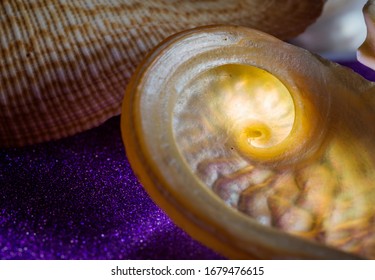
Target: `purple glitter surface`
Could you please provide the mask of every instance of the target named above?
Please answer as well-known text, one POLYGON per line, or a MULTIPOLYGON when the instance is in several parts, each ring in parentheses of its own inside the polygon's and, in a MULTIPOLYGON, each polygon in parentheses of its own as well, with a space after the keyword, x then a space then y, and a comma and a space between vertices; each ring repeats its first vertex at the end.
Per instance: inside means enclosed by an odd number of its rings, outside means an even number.
MULTIPOLYGON (((135 177, 127 160, 120 132, 120 119, 116 116, 99 127, 65 139, 17 149, 0 149, 0 259, 222 259, 222 257, 190 237, 173 223, 163 211, 156 206, 135 177)), ((341 62, 371 80, 375 80, 375 72, 356 62, 341 62)))
POLYGON ((222 257, 191 238, 173 223, 163 211, 156 206, 135 177, 126 158, 120 132, 120 119, 116 116, 99 127, 66 139, 23 148, 0 150, 0 259, 218 259, 222 257))
POLYGON ((347 67, 351 68, 357 73, 361 75, 365 78, 371 81, 375 81, 375 71, 360 63, 356 61, 342 61, 337 63, 347 67))

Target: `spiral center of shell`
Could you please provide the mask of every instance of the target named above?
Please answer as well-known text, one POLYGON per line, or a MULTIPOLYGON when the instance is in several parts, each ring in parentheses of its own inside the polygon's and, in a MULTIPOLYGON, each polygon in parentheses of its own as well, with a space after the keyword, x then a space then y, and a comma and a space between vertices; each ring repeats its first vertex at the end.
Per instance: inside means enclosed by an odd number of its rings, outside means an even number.
POLYGON ((265 70, 253 66, 236 64, 227 64, 210 69, 200 74, 189 82, 179 96, 173 119, 174 132, 177 145, 190 163, 196 164, 203 158, 222 156, 226 157, 230 154, 244 155, 257 157, 256 153, 263 153, 281 143, 288 137, 292 130, 295 118, 295 109, 293 99, 288 90, 280 80, 265 70))

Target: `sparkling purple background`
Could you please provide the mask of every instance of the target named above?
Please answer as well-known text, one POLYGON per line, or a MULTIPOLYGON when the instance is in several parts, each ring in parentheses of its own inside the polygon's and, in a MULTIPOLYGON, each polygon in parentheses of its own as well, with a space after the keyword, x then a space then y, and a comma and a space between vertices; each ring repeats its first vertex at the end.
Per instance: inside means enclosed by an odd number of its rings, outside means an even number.
MULTIPOLYGON (((171 221, 166 214, 155 205, 134 176, 126 157, 120 133, 120 117, 114 117, 99 127, 65 139, 17 149, 0 149, 0 259, 221 259, 222 257, 191 238, 171 221)), ((375 80, 375 72, 355 62, 342 63, 351 67, 369 79, 375 80)))
POLYGON ((120 119, 116 116, 99 127, 66 139, 19 149, 4 149, 0 151, 0 187, 1 212, 0 223, 0 255, 2 259, 207 259, 221 258, 218 255, 192 239, 172 222, 152 201, 134 176, 127 160, 120 133, 120 119))

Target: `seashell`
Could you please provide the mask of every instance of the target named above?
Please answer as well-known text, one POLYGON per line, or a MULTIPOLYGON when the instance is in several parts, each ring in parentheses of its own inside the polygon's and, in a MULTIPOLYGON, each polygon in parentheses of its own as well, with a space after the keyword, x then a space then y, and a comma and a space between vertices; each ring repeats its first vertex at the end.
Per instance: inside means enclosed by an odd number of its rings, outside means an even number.
POLYGON ((375 1, 369 0, 364 7, 363 10, 364 17, 367 29, 367 36, 365 40, 362 45, 358 48, 357 53, 357 59, 363 64, 375 70, 375 22, 374 24, 375 18, 375 1))
POLYGON ((0 2, 0 28, 1 32, 0 51, 0 146, 20 146, 65 137, 96 126, 120 112, 124 89, 135 68, 147 52, 168 36, 185 29, 208 24, 239 24, 258 28, 281 38, 290 38, 301 32, 320 15, 324 0, 312 1, 291 0, 287 1, 266 0, 198 1, 162 0, 158 1, 124 0, 30 1, 12 0, 5 0, 0 2))
POLYGON ((316 53, 331 60, 340 61, 348 61, 355 60, 355 53, 359 46, 364 40, 366 36, 366 26, 363 17, 362 8, 368 0, 328 0, 325 5, 321 15, 316 22, 309 26, 303 33, 289 41, 312 52, 316 53))
POLYGON ((375 258, 375 140, 374 83, 366 80, 351 70, 328 61, 305 50, 286 43, 270 35, 249 28, 230 26, 211 26, 186 31, 168 38, 140 64, 130 82, 124 99, 121 127, 127 155, 136 174, 151 196, 178 224, 195 238, 231 258, 307 258, 312 259, 375 258))

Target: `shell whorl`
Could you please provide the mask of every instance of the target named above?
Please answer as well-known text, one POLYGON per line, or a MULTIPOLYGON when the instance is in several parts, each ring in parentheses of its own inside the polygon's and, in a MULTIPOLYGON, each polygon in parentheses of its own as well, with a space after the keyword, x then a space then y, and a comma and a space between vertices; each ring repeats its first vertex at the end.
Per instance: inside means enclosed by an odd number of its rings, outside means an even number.
MULTIPOLYGON (((375 86, 352 71, 258 31, 239 27, 221 26, 194 29, 173 36, 162 44, 139 67, 128 88, 123 107, 122 124, 123 137, 128 157, 139 178, 154 199, 174 217, 176 211, 186 217, 177 216, 176 222, 199 239, 199 235, 186 224, 201 220, 208 221, 210 226, 198 225, 205 230, 203 235, 214 229, 208 244, 218 242, 218 229, 224 228, 232 247, 224 250, 225 254, 237 257, 247 250, 246 254, 258 254, 257 257, 273 257, 284 250, 281 244, 298 244, 297 240, 285 241, 279 232, 266 241, 259 240, 259 236, 268 235, 268 229, 258 233, 254 219, 261 224, 276 227, 293 234, 369 258, 374 258, 372 250, 375 231, 372 221, 375 217, 372 171, 375 167, 375 159, 370 151, 375 150, 374 118, 373 109, 368 105, 375 86), (251 251, 254 245, 264 241, 264 250, 272 240, 278 240, 272 253, 251 251), (220 198, 221 203, 253 218, 245 222, 219 203, 215 198, 220 198), (346 239, 352 232, 355 236, 346 239)), ((327 247, 319 249, 320 257, 337 258, 325 251, 327 247)), ((310 245, 304 244, 298 254, 305 254, 310 245)), ((296 252, 286 252, 291 255, 296 256, 296 252)))
POLYGON ((146 53, 168 36, 185 29, 201 25, 230 23, 258 28, 281 38, 292 37, 304 30, 321 12, 323 1, 302 1, 296 0, 282 1, 264 0, 212 1, 142 1, 135 0, 63 1, 12 1, 6 0, 0 2, 0 29, 1 33, 0 46, 0 146, 17 146, 36 143, 70 135, 98 125, 110 117, 120 113, 120 106, 126 84, 134 70, 146 53))
MULTIPOLYGON (((375 166, 375 115, 372 105, 375 85, 350 70, 256 30, 230 26, 214 26, 186 31, 171 37, 156 49, 140 66, 128 87, 123 107, 122 124, 123 137, 128 157, 139 178, 151 195, 178 223, 195 237, 211 235, 203 240, 220 250, 224 239, 229 245, 222 251, 229 256, 275 257, 284 250, 283 245, 290 244, 290 251, 284 252, 283 256, 306 257, 304 252, 312 250, 311 243, 297 245, 300 240, 287 241, 282 234, 258 228, 259 224, 275 227, 296 235, 367 258, 374 258, 375 236, 375 181, 373 173, 375 166), (261 243, 265 245, 261 252, 252 250, 261 243), (244 221, 239 212, 251 217, 244 221), (272 253, 266 251, 272 246, 272 253)), ((307 257, 344 258, 320 247, 318 251, 307 257)))

